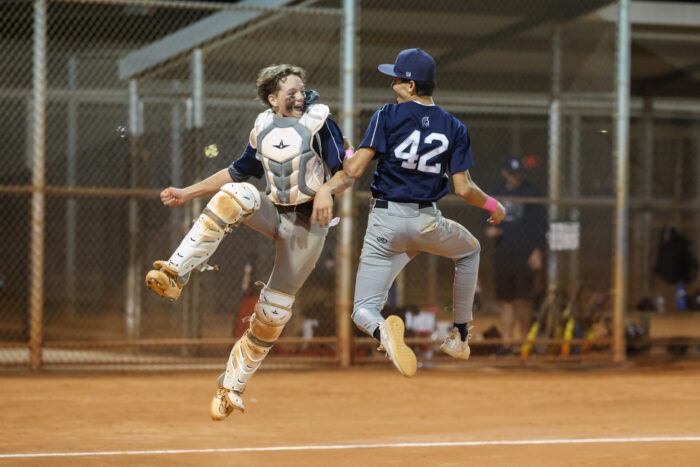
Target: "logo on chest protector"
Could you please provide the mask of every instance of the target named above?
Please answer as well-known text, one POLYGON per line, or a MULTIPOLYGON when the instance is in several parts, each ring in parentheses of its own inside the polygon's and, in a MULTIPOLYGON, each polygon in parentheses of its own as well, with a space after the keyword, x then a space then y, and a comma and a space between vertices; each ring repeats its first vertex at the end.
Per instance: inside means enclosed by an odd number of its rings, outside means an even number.
POLYGON ((384 244, 388 243, 388 240, 382 237, 377 237, 376 239, 379 243, 384 244))
POLYGON ((291 145, 285 145, 282 139, 281 139, 279 144, 277 145, 271 145, 274 147, 280 150, 290 146, 291 145))

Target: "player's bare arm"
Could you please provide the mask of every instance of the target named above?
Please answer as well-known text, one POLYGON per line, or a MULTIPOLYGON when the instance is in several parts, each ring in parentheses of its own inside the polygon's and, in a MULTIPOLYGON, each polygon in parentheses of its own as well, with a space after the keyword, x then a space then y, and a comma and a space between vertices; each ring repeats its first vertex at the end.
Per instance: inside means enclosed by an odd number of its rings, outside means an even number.
POLYGON ((376 152, 376 149, 369 147, 362 147, 357 150, 354 155, 346 158, 343 164, 343 170, 347 176, 354 179, 359 178, 363 174, 376 152))
POLYGON ((353 179, 347 176, 343 170, 339 170, 335 175, 318 189, 314 198, 312 215, 310 220, 313 226, 318 222, 320 227, 327 227, 331 221, 333 214, 333 200, 332 195, 340 193, 344 191, 354 183, 353 179))
POLYGON ((169 187, 165 189, 160 193, 160 197, 163 204, 170 207, 177 207, 195 198, 205 196, 209 196, 217 193, 222 186, 233 181, 229 173, 228 169, 223 169, 202 181, 184 188, 169 187))
POLYGON ((505 216, 505 209, 501 203, 495 200, 495 209, 491 210, 486 205, 489 199, 493 200, 487 195, 480 188, 472 179, 468 170, 451 175, 456 194, 473 206, 486 209, 490 211, 491 215, 487 222, 496 225, 500 223, 505 216))

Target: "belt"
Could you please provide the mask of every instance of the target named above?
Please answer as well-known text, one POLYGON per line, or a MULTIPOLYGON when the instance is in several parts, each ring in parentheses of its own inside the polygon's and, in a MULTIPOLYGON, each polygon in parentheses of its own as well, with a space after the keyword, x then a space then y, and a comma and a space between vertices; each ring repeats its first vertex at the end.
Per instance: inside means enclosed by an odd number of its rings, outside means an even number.
POLYGON ((308 202, 296 205, 275 205, 277 211, 281 214, 292 212, 297 212, 305 215, 310 218, 313 211, 313 201, 308 201, 308 202))
MULTIPOLYGON (((388 205, 389 201, 380 199, 376 199, 374 205, 375 208, 386 209, 388 208, 388 205)), ((422 202, 417 202, 419 209, 430 207, 433 207, 433 202, 420 201, 422 202)))

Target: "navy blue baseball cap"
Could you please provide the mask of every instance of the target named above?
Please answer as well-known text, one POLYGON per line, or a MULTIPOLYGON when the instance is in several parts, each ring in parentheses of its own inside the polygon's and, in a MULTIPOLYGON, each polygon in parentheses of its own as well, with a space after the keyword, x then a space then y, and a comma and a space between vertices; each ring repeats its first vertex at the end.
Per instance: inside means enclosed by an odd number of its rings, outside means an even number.
POLYGON ((394 64, 382 64, 377 67, 380 72, 389 76, 416 81, 424 81, 435 82, 435 61, 431 55, 419 48, 406 49, 399 53, 394 64))
POLYGON ((525 169, 524 162, 520 156, 510 156, 504 159, 503 168, 508 172, 512 174, 522 173, 525 169))

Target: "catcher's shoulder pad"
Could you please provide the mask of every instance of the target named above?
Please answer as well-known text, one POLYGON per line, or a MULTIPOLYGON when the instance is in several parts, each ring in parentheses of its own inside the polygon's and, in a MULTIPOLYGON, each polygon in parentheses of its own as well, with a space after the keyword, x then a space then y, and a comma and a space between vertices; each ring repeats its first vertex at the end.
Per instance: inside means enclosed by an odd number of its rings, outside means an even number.
POLYGON ((320 130, 330 114, 330 110, 328 106, 324 104, 311 104, 307 109, 304 114, 300 119, 299 123, 309 129, 314 134, 320 130))
POLYGON ((251 131, 249 138, 249 142, 254 149, 257 149, 257 135, 271 124, 272 124, 274 116, 274 111, 271 109, 267 109, 267 110, 259 114, 256 119, 253 129, 251 131))

